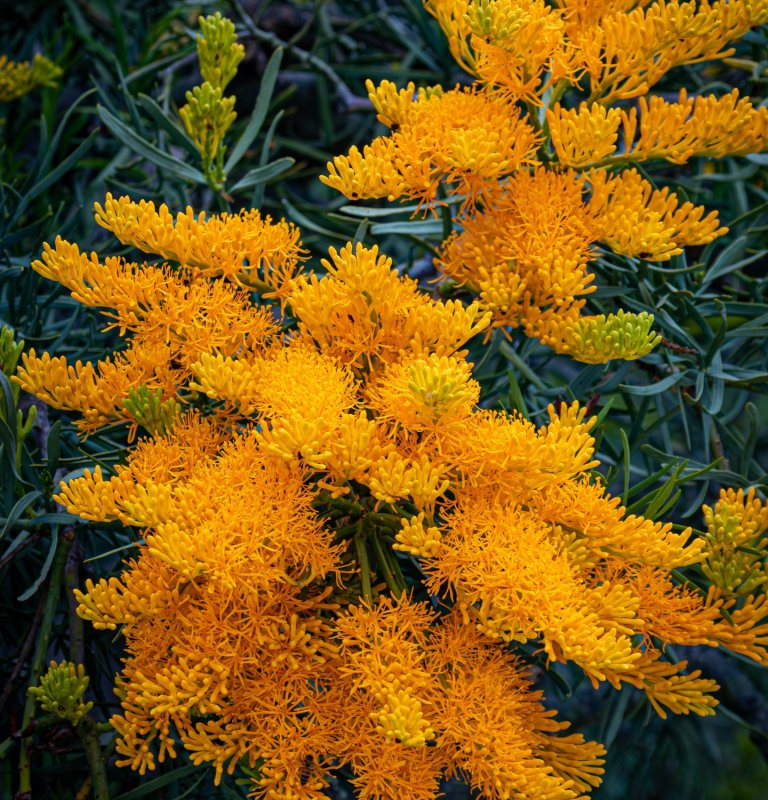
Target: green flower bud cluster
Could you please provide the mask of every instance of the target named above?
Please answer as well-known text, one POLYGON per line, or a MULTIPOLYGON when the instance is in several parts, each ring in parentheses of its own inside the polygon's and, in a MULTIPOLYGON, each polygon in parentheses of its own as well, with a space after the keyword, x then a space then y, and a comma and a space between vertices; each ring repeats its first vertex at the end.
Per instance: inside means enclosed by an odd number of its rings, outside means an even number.
MULTIPOLYGON (((14 336, 14 331, 8 327, 3 327, 0 331, 0 370, 8 377, 14 374, 18 361, 23 350, 24 345, 23 341, 16 343, 14 336)), ((19 387, 14 384, 12 388, 15 400, 18 396, 19 387)))
POLYGON ((214 190, 219 191, 223 188, 226 177, 223 164, 225 149, 223 139, 236 118, 234 96, 226 97, 223 90, 236 74, 238 67, 244 56, 244 47, 237 43, 234 24, 218 13, 198 20, 202 34, 197 36, 197 48, 200 70, 204 82, 186 93, 187 104, 180 109, 180 115, 185 128, 201 155, 203 170, 207 181, 214 190))
POLYGON ((83 703, 82 698, 88 687, 89 681, 82 664, 75 666, 72 662, 63 661, 59 664, 51 660, 48 672, 41 677, 39 686, 29 688, 29 694, 33 696, 45 711, 52 713, 74 725, 78 724, 88 713, 93 708, 93 701, 83 703))
POLYGON ((199 25, 202 33, 197 38, 197 49, 201 75, 204 81, 215 87, 223 90, 234 77, 240 63, 244 57, 244 47, 237 43, 234 25, 229 19, 223 18, 219 12, 214 15, 199 19, 199 25))
POLYGON ((187 105, 179 110, 185 127, 201 154, 204 164, 210 164, 215 161, 217 153, 223 152, 222 139, 236 118, 234 109, 235 97, 223 97, 222 89, 206 82, 187 93, 187 105))
MULTIPOLYGON (((30 405, 25 418, 22 410, 16 407, 19 399, 20 387, 14 382, 8 381, 3 384, 8 387, 13 401, 11 405, 0 401, 0 419, 12 425, 15 417, 16 440, 16 458, 17 468, 21 463, 21 450, 23 443, 30 432, 37 418, 37 409, 36 405, 30 405)), ((14 331, 8 327, 2 327, 0 331, 0 372, 8 379, 15 373, 18 362, 24 347, 24 341, 16 342, 14 336, 14 331)))
POLYGON ((634 359, 647 354, 659 343, 661 337, 653 331, 654 317, 646 312, 633 313, 620 310, 615 314, 579 318, 577 325, 578 329, 573 336, 572 349, 574 356, 587 363, 602 363, 612 358, 634 359))
POLYGON ((162 389, 151 390, 142 385, 138 390, 131 388, 128 397, 123 401, 123 405, 133 417, 137 423, 150 433, 164 435, 172 428, 180 410, 180 405, 174 396, 164 401, 162 399, 162 389))

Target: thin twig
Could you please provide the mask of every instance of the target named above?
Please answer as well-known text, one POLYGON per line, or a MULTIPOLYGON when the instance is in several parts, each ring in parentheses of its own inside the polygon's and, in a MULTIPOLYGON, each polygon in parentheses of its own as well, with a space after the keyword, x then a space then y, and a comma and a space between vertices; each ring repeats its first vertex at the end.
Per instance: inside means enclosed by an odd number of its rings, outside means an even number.
POLYGON ((66 560, 64 580, 68 609, 70 641, 69 646, 69 659, 75 664, 83 664, 85 658, 84 635, 84 621, 77 613, 77 603, 74 592, 79 586, 79 573, 83 553, 82 548, 74 537, 72 545, 66 560))
POLYGON ((363 597, 368 604, 372 604, 372 593, 370 564, 366 547, 366 541, 367 537, 361 522, 357 522, 358 531, 354 538, 360 571, 363 597))
POLYGON ((4 567, 20 553, 32 544, 38 541, 42 537, 42 533, 37 532, 31 535, 16 548, 9 553, 0 560, 0 569, 4 567))
POLYGON ((97 725, 95 721, 90 715, 86 715, 76 728, 77 733, 83 746, 89 766, 93 789, 94 800, 109 800, 109 794, 104 755, 99 744, 97 725))
POLYGON ((283 48, 293 54, 302 64, 311 66, 329 79, 335 87, 341 100, 349 110, 366 110, 372 108, 370 100, 357 96, 329 64, 308 51, 293 43, 282 39, 273 33, 260 29, 247 14, 238 0, 231 0, 231 5, 238 15, 248 32, 253 38, 270 46, 274 49, 283 48))
POLYGON ((35 636, 41 620, 46 598, 44 593, 41 593, 32 623, 12 671, 0 697, 0 711, 4 707, 9 698, 15 683, 24 666, 35 641, 35 636))
MULTIPOLYGON (((52 569, 41 623, 29 672, 29 687, 36 686, 43 671, 44 662, 48 649, 55 616, 63 582, 65 564, 74 535, 72 528, 66 528, 58 536, 57 549, 52 569)), ((28 736, 21 740, 19 763, 19 797, 31 792, 31 769, 30 750, 32 738, 28 736)), ((25 702, 21 727, 21 731, 26 731, 34 715, 35 703, 34 697, 28 694, 25 702)))

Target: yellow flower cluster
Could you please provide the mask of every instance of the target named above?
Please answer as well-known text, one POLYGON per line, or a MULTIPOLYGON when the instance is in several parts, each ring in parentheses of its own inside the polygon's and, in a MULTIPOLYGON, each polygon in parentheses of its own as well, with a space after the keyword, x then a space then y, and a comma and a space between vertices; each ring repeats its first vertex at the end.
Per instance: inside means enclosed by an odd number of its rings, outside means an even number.
POLYGON ((731 55, 729 44, 768 19, 767 0, 672 1, 639 4, 601 0, 559 0, 555 5, 539 0, 425 0, 426 9, 440 22, 456 61, 476 79, 472 86, 447 90, 367 82, 369 97, 380 120, 391 132, 330 161, 324 182, 353 200, 413 198, 430 208, 442 202, 456 202, 455 233, 444 243, 436 264, 443 275, 478 296, 482 308, 493 312, 493 325, 505 330, 521 325, 526 334, 581 361, 594 363, 645 356, 658 342, 649 315, 581 316, 592 278, 587 264, 599 255, 595 243, 632 258, 663 262, 687 246, 707 244, 726 232, 714 213, 680 200, 667 189, 656 189, 628 165, 660 158, 679 165, 696 156, 720 157, 760 152, 768 146, 768 108, 757 108, 737 94, 689 97, 684 89, 675 103, 646 94, 672 68, 731 55))
MULTIPOLYGON (((723 646, 768 664, 763 542, 768 510, 753 494, 726 494, 710 514, 707 538, 628 514, 596 476, 591 420, 575 405, 549 409, 549 422, 539 428, 520 417, 477 408, 479 389, 461 348, 491 325, 491 311, 430 298, 393 268, 389 257, 361 244, 331 251, 322 274, 293 275, 299 242, 291 265, 273 265, 286 230, 253 214, 211 219, 109 197, 96 216, 121 239, 171 262, 138 264, 86 255, 60 238, 33 267, 64 285, 83 303, 100 307, 130 340, 128 348, 97 366, 27 353, 16 383, 55 406, 80 412, 83 431, 120 421, 149 430, 111 475, 98 467, 62 485, 58 499, 72 514, 139 527, 142 540, 120 576, 92 582, 76 593, 79 614, 98 628, 121 629, 127 652, 117 689, 123 710, 113 718, 120 763, 144 773, 184 747, 194 763, 211 763, 217 779, 241 765, 251 775, 253 796, 279 800, 320 800, 331 775, 344 766, 363 800, 432 800, 443 776, 462 775, 488 800, 578 800, 600 783, 604 750, 554 719, 509 643, 524 643, 551 662, 571 663, 596 684, 641 689, 658 713, 713 714, 715 683, 664 657, 665 644, 723 646), (253 303, 251 270, 280 297, 297 321, 291 333, 280 333, 268 308, 253 303), (708 593, 673 577, 682 568, 701 569, 714 585, 708 593)), ((621 186, 606 185, 601 203, 626 195, 665 208, 666 224, 675 227, 674 203, 621 180, 621 186)), ((561 231, 577 248, 592 240, 596 224, 586 211, 561 231)), ((578 206, 583 180, 568 173, 558 178, 578 206)), ((530 277, 531 292, 555 291, 530 277)), ((509 194, 508 213, 523 215, 509 194)))
POLYGON ((436 201, 438 188, 444 180, 455 193, 465 195, 465 203, 478 200, 486 189, 496 187, 500 179, 524 165, 534 164, 539 141, 533 128, 521 119, 515 104, 505 97, 474 90, 458 88, 444 92, 439 87, 415 93, 414 84, 397 94, 392 83, 385 80, 378 90, 368 81, 369 94, 375 107, 380 110, 379 118, 394 129, 392 136, 377 139, 361 153, 353 146, 348 156, 339 156, 328 164, 330 175, 320 177, 324 182, 352 199, 379 197, 412 197, 428 203, 436 201))
POLYGON ((212 351, 223 357, 246 351, 262 352, 279 329, 271 310, 252 305, 244 289, 260 288, 265 296, 283 298, 303 256, 296 229, 282 220, 276 223, 254 211, 237 215, 196 216, 190 209, 173 217, 165 206, 156 209, 152 203, 135 203, 126 198, 114 199, 108 195, 103 205, 96 205, 96 221, 114 232, 121 242, 172 260, 176 264, 136 264, 115 256, 101 260, 58 237, 52 247, 46 243, 42 259, 32 265, 40 274, 67 287, 80 303, 100 308, 111 321, 109 326, 133 334, 129 349, 94 365, 68 364, 64 358, 37 357, 33 350, 27 357, 28 384, 37 386, 44 400, 54 406, 82 413, 78 427, 86 433, 112 420, 138 422, 128 406, 139 400, 132 393, 149 392, 161 403, 176 402, 177 392, 192 378, 192 366, 212 351), (209 276, 221 276, 224 280, 210 282, 209 276))
POLYGON ((31 63, 10 61, 5 55, 0 55, 0 102, 7 102, 18 98, 41 86, 54 87, 58 78, 63 74, 61 68, 41 54, 37 53, 31 63))
POLYGON ((299 242, 299 232, 296 227, 282 220, 275 222, 268 216, 262 218, 256 209, 235 214, 226 213, 207 218, 205 212, 197 214, 190 208, 173 216, 164 203, 156 209, 154 203, 142 200, 137 203, 126 197, 114 198, 108 193, 104 203, 95 205, 97 223, 114 234, 120 242, 194 269, 196 274, 210 278, 221 276, 245 289, 257 289, 266 296, 284 299, 289 280, 297 273, 299 263, 305 256, 299 242))
POLYGON ((597 102, 583 103, 576 109, 564 110, 559 104, 546 111, 553 147, 560 164, 573 167, 621 165, 661 158, 680 165, 696 156, 722 157, 726 155, 743 155, 764 150, 768 145, 768 107, 754 108, 748 98, 740 98, 736 89, 722 97, 706 96, 690 97, 683 88, 677 101, 671 103, 660 97, 638 98, 638 109, 607 108, 597 102))

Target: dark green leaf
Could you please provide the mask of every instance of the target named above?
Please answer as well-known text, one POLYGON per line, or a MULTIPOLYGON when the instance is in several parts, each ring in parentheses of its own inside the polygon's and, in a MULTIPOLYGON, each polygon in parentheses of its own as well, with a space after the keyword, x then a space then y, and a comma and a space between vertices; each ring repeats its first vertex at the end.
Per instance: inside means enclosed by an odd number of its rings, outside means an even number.
POLYGON ((198 151, 195 144, 180 124, 169 118, 163 110, 154 99, 144 94, 139 94, 138 99, 139 104, 152 118, 155 123, 170 136, 172 142, 177 145, 183 148, 192 155, 198 157, 198 151))
POLYGON ((173 770, 158 777, 151 780, 147 781, 138 787, 115 797, 114 800, 139 800, 151 795, 161 789, 192 774, 206 769, 206 765, 187 765, 173 770))
POLYGON ((123 122, 102 106, 98 106, 98 113, 100 118, 113 134, 124 144, 135 152, 161 168, 182 179, 193 183, 202 184, 206 182, 202 172, 181 162, 176 158, 164 152, 137 134, 123 122))
POLYGON ((233 193, 238 192, 284 175, 289 171, 295 162, 294 158, 288 157, 283 157, 271 163, 264 166, 257 167, 251 170, 229 190, 233 193))
POLYGON ((283 55, 283 48, 277 48, 268 62, 263 75, 259 92, 254 108, 248 123, 240 138, 234 146, 225 164, 224 170, 228 175, 245 154, 257 136, 266 118, 273 93, 283 55))
POLYGON ((658 395, 679 383, 692 378, 694 373, 690 370, 685 370, 668 376, 648 386, 640 386, 625 384, 619 388, 633 395, 644 396, 658 395))
POLYGON ((50 537, 48 551, 44 563, 38 576, 30 587, 17 598, 19 602, 24 602, 35 594, 47 577, 54 559, 58 543, 58 526, 53 525, 50 530, 50 537))
POLYGON ((38 491, 33 491, 26 494, 16 502, 5 520, 0 520, 4 524, 0 532, 0 541, 4 538, 6 534, 11 528, 21 517, 24 512, 37 500, 42 497, 42 493, 38 491))

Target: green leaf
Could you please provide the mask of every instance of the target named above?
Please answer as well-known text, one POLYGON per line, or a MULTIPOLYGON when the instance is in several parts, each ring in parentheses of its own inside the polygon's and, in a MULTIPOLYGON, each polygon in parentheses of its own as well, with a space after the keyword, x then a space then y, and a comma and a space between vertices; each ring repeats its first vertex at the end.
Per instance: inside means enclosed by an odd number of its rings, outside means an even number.
POLYGON ((266 67, 263 75, 259 92, 254 108, 248 123, 240 138, 234 146, 225 164, 225 173, 229 174, 241 159, 257 136, 266 118, 278 75, 284 49, 280 47, 275 50, 266 67))
POLYGON ((16 536, 3 553, 3 559, 7 561, 12 554, 21 547, 24 542, 28 540, 31 535, 30 531, 26 530, 23 530, 16 536))
MULTIPOLYGON (((687 458, 687 465, 682 475, 686 481, 692 481, 706 475, 708 479, 714 480, 729 484, 735 485, 743 483, 743 478, 736 473, 729 470, 715 469, 722 459, 718 458, 708 464, 704 464, 687 458)), ((679 457, 661 450, 650 445, 641 445, 642 452, 666 464, 661 471, 662 473, 667 471, 679 462, 679 457)), ((630 495, 634 494, 654 481, 648 478, 630 489, 630 495)))
POLYGON ((115 554, 136 548, 139 546, 139 542, 131 542, 131 543, 103 552, 89 558, 83 559, 83 563, 90 563, 115 554))
POLYGON ((123 73, 128 72, 130 64, 125 28, 122 22, 120 14, 120 10, 114 0, 106 0, 107 9, 112 26, 114 41, 114 55, 123 73))
POLYGON ((641 509, 644 517, 654 520, 658 516, 660 510, 670 497, 678 485, 680 475, 687 465, 687 461, 680 461, 660 488, 643 497, 627 509, 629 514, 638 514, 641 509))
POLYGON ((51 427, 47 439, 47 469, 52 477, 59 462, 60 452, 60 443, 62 423, 61 420, 57 420, 51 427))
POLYGON ((443 231, 443 222, 440 220, 421 220, 386 223, 377 223, 372 226, 371 230, 374 235, 397 234, 416 236, 437 236, 442 237, 443 231))
POLYGON ((17 598, 19 602, 23 602, 27 600, 35 594, 45 580, 50 570, 57 549, 58 539, 58 526, 55 525, 50 528, 50 539, 48 553, 38 576, 29 588, 17 598))
POLYGON ((600 740, 606 748, 609 748, 618 734, 625 717, 628 704, 632 695, 632 690, 629 686, 624 686, 619 695, 606 726, 605 731, 602 735, 600 740))
POLYGON ((138 99, 139 105, 151 116, 153 121, 163 130, 168 133, 174 143, 188 151, 191 154, 197 156, 198 150, 194 142, 188 135, 184 129, 173 120, 169 118, 163 110, 155 100, 149 96, 144 94, 139 94, 138 99))
MULTIPOLYGON (((690 500, 687 508, 681 512, 679 512, 679 516, 683 519, 687 519, 693 515, 699 515, 701 511, 701 507, 709 495, 709 480, 704 480, 701 483, 698 493, 690 500)), ((691 479, 686 474, 686 481, 691 479)))
POLYGON ((10 423, 12 420, 15 424, 16 416, 16 404, 13 389, 7 376, 0 370, 0 400, 2 404, 0 406, 0 420, 5 420, 10 423))
POLYGON ((749 238, 745 235, 741 235, 727 245, 718 256, 709 268, 702 281, 702 285, 706 285, 717 278, 724 276, 737 269, 741 266, 741 260, 749 243, 749 238))
POLYGON ((0 461, 0 483, 2 487, 3 507, 7 508, 12 501, 14 493, 14 480, 21 485, 26 483, 18 472, 16 464, 16 448, 15 423, 12 429, 5 420, 0 418, 0 453, 2 457, 0 461))
POLYGON ((264 166, 257 167, 251 170, 228 191, 233 193, 261 184, 273 179, 281 176, 288 172, 296 161, 291 157, 283 157, 271 163, 264 166))
POLYGON ((721 345, 725 339, 728 329, 728 317, 725 309, 723 305, 718 303, 718 309, 720 317, 720 324, 711 341, 708 346, 703 358, 703 362, 704 366, 709 366, 713 361, 718 352, 721 345))
POLYGON ((207 769, 206 765, 187 765, 178 768, 147 782, 136 788, 115 797, 114 800, 140 800, 152 794, 162 788, 194 773, 207 769))
MULTIPOLYGON (((86 99, 97 92, 97 88, 92 88, 80 95, 75 101, 70 104, 58 123, 56 130, 52 137, 44 155, 37 164, 34 178, 37 182, 41 177, 49 172, 51 164, 69 122, 74 113, 78 110, 81 103, 86 99)), ((45 126, 41 120, 41 133, 45 126)), ((43 150, 41 140, 41 153, 43 150)))
POLYGON ((506 372, 509 385, 509 398, 510 408, 516 411, 526 419, 530 420, 530 415, 519 384, 512 370, 508 369, 506 372))
POLYGON ((746 419, 746 436, 744 446, 741 453, 741 471, 745 476, 749 474, 751 462, 760 433, 762 428, 761 423, 760 414, 754 403, 748 401, 743 412, 746 419))
POLYGON ((545 390, 545 384, 539 376, 516 351, 514 347, 507 341, 501 341, 499 345, 499 352, 519 370, 525 378, 533 384, 538 390, 545 390))
POLYGON ((625 430, 621 427, 619 430, 622 446, 623 458, 623 478, 622 505, 626 507, 629 495, 630 469, 630 445, 625 430))
MULTIPOLYGON (((74 523, 83 523, 86 521, 77 515, 72 514, 68 512, 52 512, 41 514, 29 519, 22 520, 23 525, 30 528, 38 526, 54 524, 61 524, 70 525, 74 523)), ((21 522, 17 521, 12 525, 17 528, 21 522)))
MULTIPOLYGON (((673 466, 674 462, 666 464, 640 482, 629 488, 627 495, 628 499, 641 492, 663 477, 673 466)), ((662 454, 666 456, 668 454, 662 454)))
POLYGON ((685 370, 666 377, 648 386, 639 386, 627 384, 623 384, 618 388, 630 394, 641 396, 650 396, 659 394, 668 389, 685 380, 693 380, 694 370, 685 370))
MULTIPOLYGON (((552 681, 552 682, 561 693, 563 697, 572 697, 574 690, 570 684, 563 675, 560 674, 556 668, 557 665, 553 665, 543 671, 548 679, 552 681)), ((544 669, 544 665, 542 662, 542 669, 544 669)))
POLYGON ((157 166, 173 174, 182 179, 190 182, 204 185, 206 182, 202 172, 181 162, 176 158, 164 152, 140 136, 103 106, 97 106, 99 117, 114 135, 125 145, 157 166))
POLYGON ((140 79, 146 75, 156 78, 162 69, 175 64, 183 64, 186 58, 194 53, 197 46, 193 43, 185 47, 180 45, 171 55, 164 56, 135 69, 125 76, 124 84, 126 86, 140 79))
POLYGON ((677 338, 679 342, 690 348, 698 351, 699 345, 695 338, 691 334, 678 324, 671 314, 663 309, 656 309, 653 311, 656 324, 659 325, 663 324, 665 332, 674 332, 675 336, 669 338, 677 338))
POLYGON ((603 423, 614 403, 616 399, 615 397, 609 397, 606 403, 601 409, 595 418, 594 427, 595 430, 601 427, 603 423))
POLYGON ((337 232, 316 223, 303 213, 286 198, 282 198, 282 203, 287 211, 290 218, 301 228, 305 228, 314 232, 346 243, 349 239, 348 235, 343 233, 337 232))
POLYGON ((369 223, 368 219, 363 219, 358 226, 350 242, 354 245, 364 242, 366 236, 368 231, 369 223))
POLYGON ((100 129, 94 129, 78 147, 43 178, 26 191, 16 211, 17 218, 31 201, 55 183, 59 181, 64 174, 74 167, 91 147, 96 138, 100 133, 100 129))
MULTIPOLYGON (((284 110, 280 110, 274 117, 269 127, 262 143, 261 154, 258 162, 259 166, 266 166, 269 162, 269 157, 278 123, 282 118, 284 114, 284 110)), ((260 183, 254 188, 251 198, 251 207, 256 208, 261 208, 264 202, 265 187, 265 183, 260 183)))
POLYGON ((26 509, 42 496, 42 493, 38 491, 33 491, 26 494, 15 503, 8 516, 5 520, 0 534, 0 540, 2 540, 15 523, 19 520, 26 509))
POLYGON ((719 369, 712 369, 707 372, 709 377, 723 380, 727 382, 762 382, 768 380, 768 372, 744 368, 728 364, 719 369))
POLYGON ((666 517, 666 516, 677 503, 682 495, 682 488, 677 488, 672 496, 660 507, 654 512, 653 519, 658 519, 666 517))
POLYGON ((764 337, 768 335, 768 314, 763 314, 741 325, 734 329, 727 332, 726 337, 729 341, 735 339, 748 337, 753 338, 764 337))
POLYGON ((356 217, 375 218, 380 217, 393 216, 406 213, 410 215, 419 210, 418 204, 410 204, 406 206, 386 207, 382 208, 360 205, 344 205, 339 208, 339 212, 356 217))

